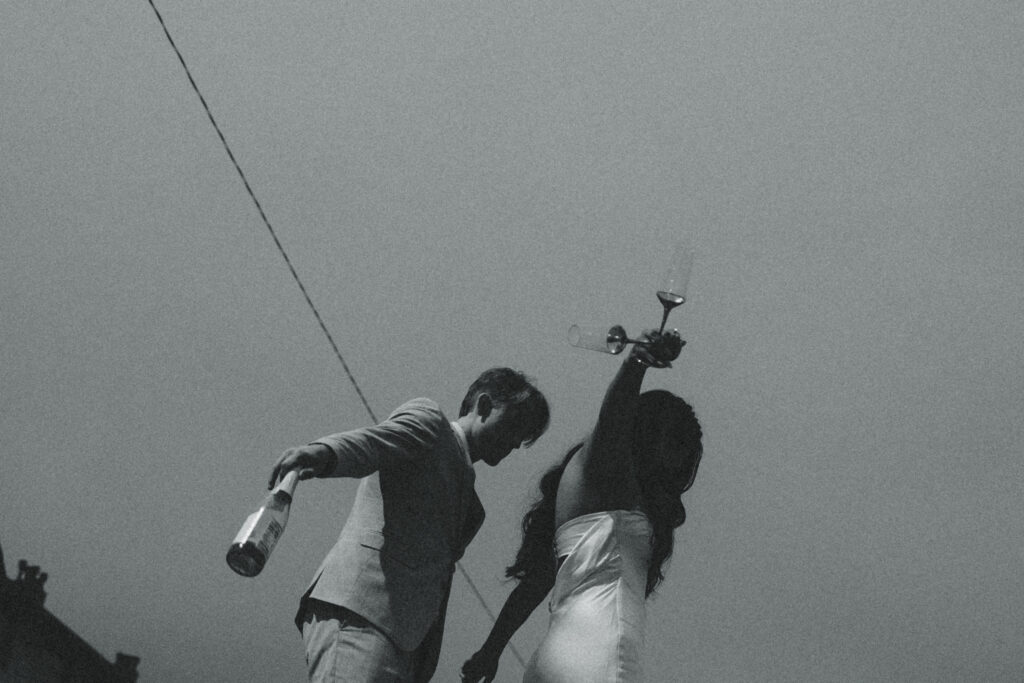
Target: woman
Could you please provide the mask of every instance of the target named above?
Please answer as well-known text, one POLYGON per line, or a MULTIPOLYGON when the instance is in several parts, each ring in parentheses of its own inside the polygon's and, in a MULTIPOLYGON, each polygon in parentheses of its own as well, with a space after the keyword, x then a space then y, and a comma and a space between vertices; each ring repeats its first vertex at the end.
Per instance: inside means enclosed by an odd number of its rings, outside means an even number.
POLYGON ((674 529, 686 520, 680 496, 693 482, 702 453, 701 428, 690 405, 666 390, 639 392, 646 369, 669 367, 684 345, 675 331, 667 333, 646 332, 647 345, 635 344, 607 390, 594 428, 583 442, 573 447, 562 461, 541 477, 541 498, 523 518, 523 543, 507 575, 518 580, 484 645, 462 666, 463 681, 493 681, 503 647, 551 590, 549 630, 530 662, 523 679, 525 683, 591 683, 639 681, 646 599, 664 577, 661 569, 672 553, 674 529))

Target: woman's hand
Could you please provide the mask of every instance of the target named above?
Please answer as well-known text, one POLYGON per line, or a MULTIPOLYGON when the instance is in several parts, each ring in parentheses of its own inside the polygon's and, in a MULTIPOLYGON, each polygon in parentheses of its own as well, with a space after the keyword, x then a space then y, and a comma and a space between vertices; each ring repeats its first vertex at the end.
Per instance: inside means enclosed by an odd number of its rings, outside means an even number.
POLYGON ((489 683, 493 681, 497 671, 500 652, 490 652, 482 648, 472 656, 463 666, 461 672, 461 680, 468 683, 489 683))
POLYGON ((648 342, 644 344, 634 344, 630 357, 648 366, 656 368, 666 368, 671 367, 671 362, 678 357, 685 342, 680 337, 678 331, 672 330, 659 333, 654 330, 646 330, 642 336, 648 342))

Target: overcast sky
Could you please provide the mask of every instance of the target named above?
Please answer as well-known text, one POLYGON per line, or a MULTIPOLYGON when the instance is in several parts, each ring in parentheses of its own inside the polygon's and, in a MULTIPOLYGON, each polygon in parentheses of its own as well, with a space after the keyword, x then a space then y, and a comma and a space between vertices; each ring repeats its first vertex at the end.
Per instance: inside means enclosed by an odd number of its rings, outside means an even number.
MULTIPOLYGON (((1024 676, 1024 436, 1021 429, 1024 319, 1024 8, 1019 1, 560 2, 275 3, 168 1, 157 4, 261 203, 374 411, 381 417, 409 397, 430 396, 454 416, 467 384, 485 367, 511 364, 534 376, 553 404, 553 426, 538 444, 477 477, 489 518, 462 563, 495 611, 511 587, 500 580, 540 473, 589 428, 619 359, 569 347, 565 331, 574 322, 624 325, 632 333, 659 323, 655 288, 674 242, 684 239, 697 249, 688 302, 669 318, 689 343, 674 368, 648 377, 692 401, 705 428, 705 454, 666 582, 649 605, 647 666, 651 682, 1018 681, 1024 676)), ((292 620, 299 596, 344 521, 357 483, 336 479, 301 484, 286 533, 265 571, 254 580, 234 576, 223 560, 229 541, 262 498, 270 466, 285 448, 371 422, 242 184, 147 2, 38 2, 0 7, 0 408, 0 537, 10 577, 21 557, 49 572, 47 607, 110 660, 118 651, 140 656, 141 683, 303 681, 302 643, 292 620)), ((491 626, 486 612, 457 573, 437 680, 451 680, 491 626)), ((513 641, 527 658, 543 635, 548 615, 541 608, 513 641)), ((506 654, 498 681, 519 681, 521 667, 506 654)))

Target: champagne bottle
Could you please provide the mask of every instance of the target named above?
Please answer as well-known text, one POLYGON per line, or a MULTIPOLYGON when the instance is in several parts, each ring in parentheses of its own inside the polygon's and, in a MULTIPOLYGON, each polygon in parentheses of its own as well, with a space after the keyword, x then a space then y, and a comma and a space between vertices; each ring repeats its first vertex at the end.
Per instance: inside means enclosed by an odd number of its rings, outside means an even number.
POLYGON ((283 532, 288 519, 290 507, 298 480, 298 472, 294 470, 288 472, 267 496, 260 508, 248 517, 229 548, 227 555, 227 563, 234 571, 243 576, 252 577, 260 573, 283 532))

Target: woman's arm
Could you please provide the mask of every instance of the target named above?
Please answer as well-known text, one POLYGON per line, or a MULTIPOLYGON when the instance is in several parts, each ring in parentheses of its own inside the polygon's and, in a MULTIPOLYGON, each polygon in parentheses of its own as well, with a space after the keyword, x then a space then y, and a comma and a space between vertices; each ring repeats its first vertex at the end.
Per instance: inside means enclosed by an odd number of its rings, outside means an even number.
POLYGON ((487 638, 481 647, 462 667, 462 680, 472 683, 493 681, 497 671, 500 656, 509 642, 512 636, 542 601, 553 585, 553 575, 550 577, 523 579, 508 597, 487 638))
POLYGON ((649 345, 634 344, 606 391, 596 423, 581 449, 568 465, 559 490, 555 525, 580 514, 609 509, 628 509, 637 503, 639 488, 635 477, 634 438, 640 391, 646 371, 650 367, 660 368, 671 367, 671 361, 677 357, 683 344, 676 331, 662 333, 647 331, 644 335, 649 345))

